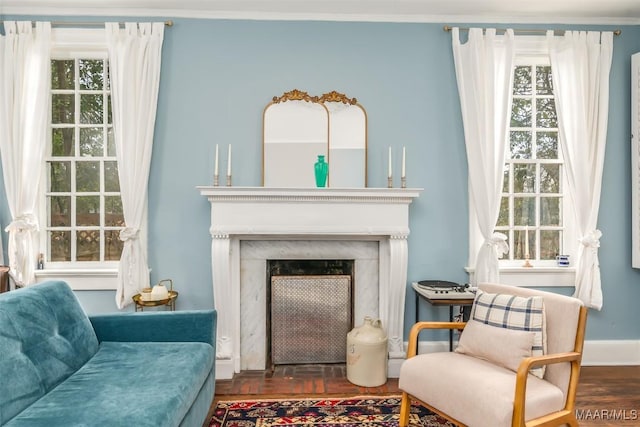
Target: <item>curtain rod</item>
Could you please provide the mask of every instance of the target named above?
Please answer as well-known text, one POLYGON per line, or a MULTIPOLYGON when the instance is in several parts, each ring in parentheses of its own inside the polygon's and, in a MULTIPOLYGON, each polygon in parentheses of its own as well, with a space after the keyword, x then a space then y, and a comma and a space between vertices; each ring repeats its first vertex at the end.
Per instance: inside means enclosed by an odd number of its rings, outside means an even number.
MULTIPOLYGON (((536 33, 545 34, 549 30, 539 29, 513 29, 514 33, 536 33)), ((448 32, 454 28, 448 25, 443 26, 443 31, 448 32)), ((613 31, 613 35, 617 36, 621 35, 622 31, 623 30, 617 29, 613 31)), ((468 31, 470 28, 460 27, 458 28, 462 31, 468 31)), ((506 31, 506 29, 498 28, 497 31, 506 31)), ((555 31, 564 31, 562 30, 552 30, 555 31)))
MULTIPOLYGON (((106 24, 103 22, 74 22, 68 21, 70 22, 60 21, 54 21, 50 23, 53 26, 64 26, 95 27, 102 27, 106 24)), ((167 27, 173 27, 173 20, 166 20, 163 24, 167 27)), ((119 25, 123 25, 122 21, 119 25)))

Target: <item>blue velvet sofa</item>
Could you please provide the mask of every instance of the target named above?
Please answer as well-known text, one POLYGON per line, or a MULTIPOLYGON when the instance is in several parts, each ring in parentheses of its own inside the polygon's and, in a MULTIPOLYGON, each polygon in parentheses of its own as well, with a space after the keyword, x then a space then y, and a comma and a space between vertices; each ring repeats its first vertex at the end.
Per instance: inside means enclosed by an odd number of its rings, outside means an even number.
POLYGON ((50 281, 0 295, 0 426, 52 426, 189 426, 202 427, 214 396, 216 311, 212 310, 186 311, 155 311, 139 313, 119 313, 87 317, 70 287, 63 281, 50 281))

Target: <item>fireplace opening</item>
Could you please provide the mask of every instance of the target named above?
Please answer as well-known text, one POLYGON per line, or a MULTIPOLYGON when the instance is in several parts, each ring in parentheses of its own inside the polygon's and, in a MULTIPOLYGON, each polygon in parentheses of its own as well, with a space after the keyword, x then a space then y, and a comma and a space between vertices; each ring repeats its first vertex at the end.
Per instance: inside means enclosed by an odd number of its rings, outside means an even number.
POLYGON ((346 335, 353 327, 353 312, 354 260, 267 260, 267 336, 269 340, 267 344, 268 365, 328 363, 346 363, 346 335))

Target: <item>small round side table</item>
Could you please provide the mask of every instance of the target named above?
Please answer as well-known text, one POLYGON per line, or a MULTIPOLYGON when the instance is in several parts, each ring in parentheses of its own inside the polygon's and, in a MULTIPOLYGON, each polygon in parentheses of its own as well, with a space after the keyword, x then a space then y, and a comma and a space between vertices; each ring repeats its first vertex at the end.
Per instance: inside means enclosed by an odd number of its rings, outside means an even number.
POLYGON ((141 300, 141 294, 137 294, 132 297, 135 304, 135 311, 144 311, 144 307, 150 307, 165 306, 169 307, 169 311, 175 311, 175 303, 178 296, 178 291, 169 290, 168 293, 168 298, 160 300, 145 301, 141 300))

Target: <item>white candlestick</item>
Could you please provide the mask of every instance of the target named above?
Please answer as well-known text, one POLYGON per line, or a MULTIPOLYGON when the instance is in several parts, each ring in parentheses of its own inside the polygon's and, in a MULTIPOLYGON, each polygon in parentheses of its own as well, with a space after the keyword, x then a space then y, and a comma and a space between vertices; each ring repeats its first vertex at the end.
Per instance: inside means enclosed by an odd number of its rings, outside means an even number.
POLYGON ((401 178, 405 178, 406 176, 406 165, 406 147, 403 147, 402 156, 402 163, 401 174, 401 178))
POLYGON ((232 158, 231 149, 231 144, 229 144, 228 153, 227 172, 227 176, 231 176, 231 156, 232 158))
POLYGON ((529 245, 528 230, 528 226, 529 225, 525 226, 525 257, 528 258, 529 256, 529 245))
POLYGON ((388 152, 388 177, 391 178, 392 176, 392 158, 391 147, 389 147, 388 152))
POLYGON ((216 144, 215 151, 215 160, 214 175, 218 176, 219 172, 219 163, 218 156, 219 152, 218 148, 218 144, 216 144))

